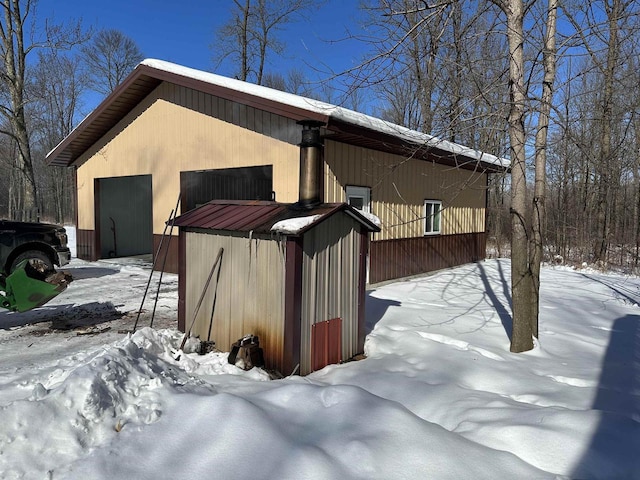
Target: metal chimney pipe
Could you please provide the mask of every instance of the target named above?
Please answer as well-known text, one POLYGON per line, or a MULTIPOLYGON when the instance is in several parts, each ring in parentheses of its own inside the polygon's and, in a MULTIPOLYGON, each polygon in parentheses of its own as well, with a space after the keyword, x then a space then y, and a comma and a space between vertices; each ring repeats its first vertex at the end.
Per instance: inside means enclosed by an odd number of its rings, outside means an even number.
POLYGON ((322 151, 323 145, 320 133, 320 127, 324 125, 324 122, 315 120, 304 120, 297 123, 303 126, 302 135, 302 140, 299 145, 300 149, 300 169, 299 192, 299 200, 297 205, 302 208, 308 209, 322 203, 322 151))

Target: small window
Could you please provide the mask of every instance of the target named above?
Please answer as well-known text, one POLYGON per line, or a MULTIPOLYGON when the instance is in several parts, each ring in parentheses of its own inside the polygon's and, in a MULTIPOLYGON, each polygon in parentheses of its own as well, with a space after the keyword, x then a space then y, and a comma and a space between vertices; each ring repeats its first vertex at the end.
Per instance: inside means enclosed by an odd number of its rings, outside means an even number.
POLYGON ((353 207, 359 210, 367 213, 371 213, 370 206, 371 189, 367 187, 346 186, 346 193, 347 203, 353 207))
POLYGON ((425 226, 424 231, 425 235, 439 234, 441 231, 441 218, 442 202, 438 200, 425 200, 424 204, 425 208, 424 217, 425 215, 425 226))

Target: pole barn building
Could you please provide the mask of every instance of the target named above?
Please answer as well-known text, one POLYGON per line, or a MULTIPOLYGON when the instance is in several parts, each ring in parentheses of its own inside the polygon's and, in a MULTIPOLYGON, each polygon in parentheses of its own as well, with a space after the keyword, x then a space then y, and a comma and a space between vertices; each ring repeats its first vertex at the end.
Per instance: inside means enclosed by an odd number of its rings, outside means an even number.
MULTIPOLYGON (((494 156, 330 104, 158 60, 145 60, 47 156, 48 164, 75 168, 77 183, 77 246, 79 258, 94 260, 101 258, 156 253, 168 218, 180 199, 179 213, 185 213, 214 199, 296 202, 299 195, 299 144, 304 121, 316 122, 321 131, 321 203, 344 203, 381 219, 381 230, 371 235, 368 274, 370 284, 479 260, 485 257, 487 180, 490 173, 506 171, 509 163, 494 156)), ((168 243, 167 271, 178 272, 178 241, 168 243)))

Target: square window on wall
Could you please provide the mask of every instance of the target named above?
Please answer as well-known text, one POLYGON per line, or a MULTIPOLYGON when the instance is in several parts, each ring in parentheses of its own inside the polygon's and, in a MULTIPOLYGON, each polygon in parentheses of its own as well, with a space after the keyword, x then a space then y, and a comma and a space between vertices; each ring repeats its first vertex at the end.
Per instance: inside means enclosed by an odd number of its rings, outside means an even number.
POLYGON ((424 227, 424 234, 426 235, 441 234, 441 218, 442 202, 439 200, 424 200, 424 216, 425 220, 424 227))
POLYGON ((346 186, 346 203, 357 209, 367 213, 371 213, 371 209, 370 205, 371 201, 371 187, 353 186, 346 186))

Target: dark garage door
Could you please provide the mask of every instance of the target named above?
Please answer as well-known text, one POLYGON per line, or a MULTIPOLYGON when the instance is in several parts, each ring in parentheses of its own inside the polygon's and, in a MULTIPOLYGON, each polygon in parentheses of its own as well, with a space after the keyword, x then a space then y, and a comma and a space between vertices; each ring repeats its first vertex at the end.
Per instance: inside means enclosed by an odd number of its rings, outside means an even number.
POLYGON ((152 229, 152 175, 135 176, 106 178, 96 180, 96 189, 98 202, 97 209, 97 215, 99 219, 99 234, 101 258, 119 257, 146 254, 152 253, 153 246, 152 229))
POLYGON ((182 213, 186 212, 211 200, 271 200, 273 195, 273 174, 271 165, 248 167, 181 172, 181 209, 182 213))

